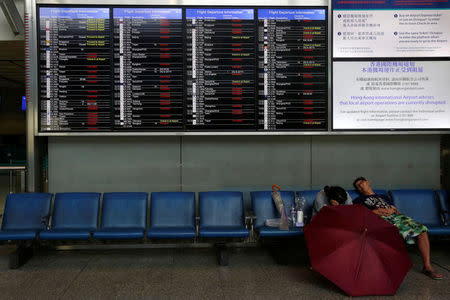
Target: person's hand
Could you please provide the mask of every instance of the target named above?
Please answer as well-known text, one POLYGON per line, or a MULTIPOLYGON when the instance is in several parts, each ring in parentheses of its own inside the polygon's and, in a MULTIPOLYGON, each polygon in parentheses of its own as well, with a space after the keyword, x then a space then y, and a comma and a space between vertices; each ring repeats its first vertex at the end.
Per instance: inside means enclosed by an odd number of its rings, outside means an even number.
POLYGON ((331 205, 334 206, 338 206, 339 204, 339 202, 335 200, 331 199, 330 202, 331 205))
POLYGON ((394 211, 393 213, 397 214, 396 215, 400 214, 396 207, 392 205, 390 207, 395 210, 394 211))
POLYGON ((372 211, 372 212, 380 216, 385 216, 389 215, 389 214, 386 210, 385 208, 377 208, 373 210, 372 211))
POLYGON ((382 216, 387 216, 392 214, 397 213, 397 209, 396 208, 391 206, 392 207, 386 208, 378 208, 372 211, 376 214, 382 216))

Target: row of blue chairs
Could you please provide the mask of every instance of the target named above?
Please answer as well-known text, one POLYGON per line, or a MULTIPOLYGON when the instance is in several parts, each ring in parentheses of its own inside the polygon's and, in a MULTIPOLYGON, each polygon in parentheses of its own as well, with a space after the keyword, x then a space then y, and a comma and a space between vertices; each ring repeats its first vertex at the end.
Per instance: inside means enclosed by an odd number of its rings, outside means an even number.
MULTIPOLYGON (((5 206, 4 216, 0 233, 0 240, 32 240, 36 239, 45 240, 87 240, 92 237, 99 240, 130 239, 142 239, 145 233, 148 238, 175 238, 180 239, 195 238, 197 234, 195 207, 195 193, 187 192, 168 192, 164 193, 152 193, 151 200, 150 227, 146 230, 147 218, 148 193, 103 193, 102 213, 99 227, 98 228, 100 201, 101 193, 55 193, 51 224, 49 223, 52 194, 41 193, 19 194, 8 195, 5 206)), ((208 193, 200 193, 199 199, 200 223, 198 234, 203 237, 248 237, 248 231, 241 222, 244 215, 242 193, 238 192, 208 193)))
MULTIPOLYGON (((141 239, 145 237, 153 239, 237 238, 246 238, 255 233, 262 237, 286 237, 303 235, 303 228, 295 227, 283 232, 277 228, 265 226, 265 220, 280 217, 272 201, 270 191, 251 192, 252 212, 244 212, 243 192, 199 192, 198 197, 198 216, 196 216, 195 193, 189 192, 155 192, 150 195, 150 224, 147 229, 148 193, 103 193, 101 216, 99 220, 101 193, 55 193, 52 215, 50 211, 53 195, 46 193, 11 194, 7 196, 0 235, 0 241, 61 240, 88 240, 92 238, 102 240, 141 239)), ((398 209, 405 214, 428 226, 430 235, 450 235, 448 190, 435 191, 431 190, 376 190, 375 192, 389 195, 398 209)), ((307 223, 311 216, 314 199, 319 190, 297 191, 299 196, 303 196, 306 201, 304 211, 307 223)), ((295 191, 282 191, 281 195, 286 207, 290 207, 295 201, 295 191)), ((359 195, 354 191, 348 191, 354 200, 359 195)))
MULTIPOLYGON (((391 190, 375 189, 375 193, 389 196, 392 200, 394 204, 400 212, 414 219, 428 227, 430 235, 442 236, 446 236, 450 235, 450 202, 448 190, 412 189, 391 190)), ((260 237, 303 235, 302 228, 295 228, 288 232, 265 226, 264 223, 266 219, 280 217, 272 203, 272 209, 268 209, 269 203, 270 192, 251 192, 252 205, 256 219, 253 224, 260 237)), ((312 214, 312 209, 315 197, 320 190, 297 191, 299 196, 303 196, 305 200, 304 214, 307 216, 306 223, 308 223, 312 214)), ((295 197, 295 192, 283 191, 281 194, 286 207, 290 207, 294 201, 295 197)), ((356 199, 359 195, 357 191, 352 190, 347 191, 352 199, 356 199)))

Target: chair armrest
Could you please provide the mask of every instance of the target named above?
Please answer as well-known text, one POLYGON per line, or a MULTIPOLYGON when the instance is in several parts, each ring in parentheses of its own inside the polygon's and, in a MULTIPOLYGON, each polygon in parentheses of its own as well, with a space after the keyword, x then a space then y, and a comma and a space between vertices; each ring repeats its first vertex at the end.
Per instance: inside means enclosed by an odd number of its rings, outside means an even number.
POLYGON ((256 219, 256 216, 252 210, 248 210, 250 211, 245 211, 245 217, 246 219, 249 218, 253 220, 254 219, 256 219))
POLYGON ((247 211, 245 211, 245 224, 248 231, 249 229, 250 235, 250 242, 254 242, 255 240, 254 223, 257 217, 256 217, 255 213, 251 210, 247 211))
POLYGON ((248 230, 250 228, 253 232, 253 228, 254 220, 256 220, 256 216, 253 211, 250 210, 245 212, 245 223, 248 230))
POLYGON ((446 218, 445 215, 450 215, 450 211, 444 210, 443 210, 440 212, 442 224, 444 224, 446 227, 448 224, 448 222, 446 222, 446 218))
POLYGON ((199 226, 200 218, 201 217, 197 216, 196 215, 195 220, 196 235, 198 238, 199 234, 199 226))
POLYGON ((49 223, 50 215, 45 215, 47 216, 43 216, 41 219, 41 222, 45 227, 47 230, 50 229, 49 223))

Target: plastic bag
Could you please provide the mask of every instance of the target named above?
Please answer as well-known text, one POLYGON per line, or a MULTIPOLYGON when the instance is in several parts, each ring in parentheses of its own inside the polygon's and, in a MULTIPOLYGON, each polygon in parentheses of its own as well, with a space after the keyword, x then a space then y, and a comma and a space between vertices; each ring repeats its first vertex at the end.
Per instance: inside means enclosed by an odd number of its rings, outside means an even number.
MULTIPOLYGON (((272 227, 280 227, 281 222, 281 218, 276 218, 272 219, 266 219, 265 222, 265 226, 272 227)), ((292 223, 292 222, 291 218, 288 218, 288 224, 294 225, 292 223)))
POLYGON ((281 218, 277 218, 273 219, 266 219, 265 224, 265 226, 272 227, 279 227, 281 223, 281 218))
POLYGON ((281 216, 279 227, 280 230, 289 230, 288 220, 286 214, 283 201, 282 202, 281 194, 278 192, 282 189, 277 185, 273 185, 272 188, 272 198, 274 202, 275 206, 279 212, 281 216), (278 191, 276 189, 277 187, 278 191))

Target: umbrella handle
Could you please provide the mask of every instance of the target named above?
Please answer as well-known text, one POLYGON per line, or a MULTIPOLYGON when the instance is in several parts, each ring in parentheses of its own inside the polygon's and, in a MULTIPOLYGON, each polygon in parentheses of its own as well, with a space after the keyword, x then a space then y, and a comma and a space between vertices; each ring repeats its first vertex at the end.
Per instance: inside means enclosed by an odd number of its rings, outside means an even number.
POLYGON ((272 191, 275 192, 275 188, 277 188, 279 192, 280 190, 281 192, 281 189, 279 185, 274 184, 273 186, 272 184, 272 191))

